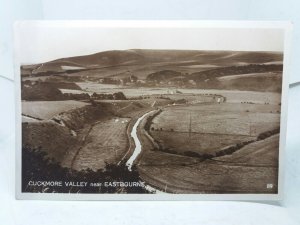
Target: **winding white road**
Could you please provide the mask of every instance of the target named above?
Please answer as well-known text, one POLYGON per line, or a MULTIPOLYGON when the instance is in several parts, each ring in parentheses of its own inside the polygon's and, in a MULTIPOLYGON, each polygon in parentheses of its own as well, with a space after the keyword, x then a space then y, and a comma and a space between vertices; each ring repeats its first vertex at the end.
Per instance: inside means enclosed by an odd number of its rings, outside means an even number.
MULTIPOLYGON (((145 114, 138 119, 134 125, 131 132, 131 136, 134 140, 135 146, 134 152, 133 153, 126 163, 126 167, 127 166, 129 171, 132 171, 132 166, 137 157, 141 152, 142 150, 142 146, 137 134, 137 129, 140 123, 146 116, 155 111, 156 110, 154 110, 145 114)), ((156 194, 166 194, 166 192, 161 191, 149 185, 145 185, 145 189, 156 194)), ((141 183, 143 182, 141 181, 140 181, 141 183)))
POLYGON ((140 140, 138 138, 137 132, 137 128, 142 120, 148 115, 155 111, 150 111, 139 118, 134 125, 131 132, 131 137, 134 139, 135 147, 134 151, 132 155, 128 160, 126 163, 126 167, 127 166, 129 171, 131 171, 132 166, 137 157, 141 152, 142 148, 140 140))

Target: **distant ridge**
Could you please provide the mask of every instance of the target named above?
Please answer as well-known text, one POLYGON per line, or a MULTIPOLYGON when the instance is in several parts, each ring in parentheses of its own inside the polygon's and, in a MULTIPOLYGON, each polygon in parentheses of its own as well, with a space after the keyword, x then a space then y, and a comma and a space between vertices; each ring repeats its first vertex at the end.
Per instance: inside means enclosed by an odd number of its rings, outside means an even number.
POLYGON ((217 66, 226 66, 234 64, 256 64, 276 62, 283 60, 283 54, 279 52, 254 52, 232 51, 213 51, 191 50, 171 50, 137 49, 131 49, 127 50, 116 50, 106 51, 88 55, 57 59, 52 61, 34 65, 24 65, 22 69, 31 69, 39 67, 41 68, 36 69, 35 73, 41 72, 52 71, 60 72, 63 71, 62 67, 65 66, 80 67, 90 69, 117 66, 125 66, 146 64, 163 63, 179 63, 183 65, 188 65, 211 64, 217 66))

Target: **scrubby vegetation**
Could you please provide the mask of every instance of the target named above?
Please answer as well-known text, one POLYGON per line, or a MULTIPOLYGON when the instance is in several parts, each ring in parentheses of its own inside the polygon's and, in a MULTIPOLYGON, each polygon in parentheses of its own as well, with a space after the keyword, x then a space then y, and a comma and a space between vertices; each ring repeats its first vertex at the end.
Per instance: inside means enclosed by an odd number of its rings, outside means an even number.
POLYGON ((112 94, 98 94, 94 92, 91 97, 92 99, 99 100, 103 99, 116 100, 126 100, 126 99, 125 95, 121 92, 117 92, 112 94))
POLYGON ((210 159, 214 157, 218 157, 226 155, 229 155, 254 142, 263 140, 272 136, 273 135, 278 134, 280 130, 280 128, 276 128, 276 129, 264 132, 259 134, 256 140, 251 140, 240 142, 215 152, 214 154, 209 154, 205 153, 201 154, 193 151, 187 151, 181 152, 173 150, 166 148, 162 148, 160 145, 160 149, 157 149, 157 150, 172 154, 182 155, 190 157, 194 157, 199 158, 204 160, 206 159, 210 159))
POLYGON ((115 165, 107 164, 105 169, 96 171, 89 170, 77 171, 62 167, 55 161, 46 157, 46 154, 38 150, 32 150, 28 148, 22 148, 22 192, 63 193, 149 193, 144 187, 136 186, 132 187, 108 186, 93 186, 89 184, 100 182, 140 182, 139 174, 134 166, 131 171, 128 170, 125 165, 115 165), (69 187, 65 185, 59 186, 38 186, 28 185, 29 181, 47 181, 78 182, 87 182, 88 185, 84 187, 69 187))
POLYGON ((152 81, 157 81, 155 82, 163 81, 175 78, 182 75, 181 74, 181 73, 176 71, 170 70, 162 70, 164 71, 160 71, 153 73, 152 73, 147 76, 147 80, 152 81))
POLYGON ((75 83, 61 82, 47 82, 37 81, 33 82, 29 81, 23 81, 22 84, 22 100, 31 101, 46 101, 69 100, 101 100, 105 99, 118 100, 125 100, 126 98, 123 92, 118 92, 111 94, 99 94, 95 93, 91 96, 87 93, 62 93, 60 89, 66 89, 81 90, 79 86, 75 83))
POLYGON ((276 129, 264 132, 258 135, 257 140, 263 140, 275 134, 278 134, 280 132, 280 128, 276 128, 276 129))

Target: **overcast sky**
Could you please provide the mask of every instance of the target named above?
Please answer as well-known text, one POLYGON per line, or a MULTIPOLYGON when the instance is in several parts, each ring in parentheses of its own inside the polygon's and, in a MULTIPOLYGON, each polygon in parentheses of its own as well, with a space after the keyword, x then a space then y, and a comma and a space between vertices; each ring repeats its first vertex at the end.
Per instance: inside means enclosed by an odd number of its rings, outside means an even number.
POLYGON ((145 28, 140 26, 132 28, 125 26, 119 26, 119 28, 113 28, 101 25, 84 23, 42 23, 24 22, 16 25, 16 53, 18 60, 21 64, 29 64, 46 62, 59 58, 91 54, 108 50, 143 49, 176 49, 199 50, 228 50, 251 51, 283 51, 284 43, 284 33, 282 29, 248 28, 209 28, 209 26, 198 28, 194 27, 182 28, 149 27, 145 28))

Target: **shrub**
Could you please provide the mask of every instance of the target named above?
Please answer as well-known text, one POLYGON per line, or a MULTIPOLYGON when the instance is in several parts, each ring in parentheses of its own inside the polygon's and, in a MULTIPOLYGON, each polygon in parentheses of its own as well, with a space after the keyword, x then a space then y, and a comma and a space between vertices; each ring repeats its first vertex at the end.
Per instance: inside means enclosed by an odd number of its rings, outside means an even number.
POLYGON ((63 167, 53 160, 47 157, 45 153, 39 150, 32 150, 28 148, 22 148, 22 192, 44 192, 51 193, 55 192, 60 193, 121 193, 119 192, 128 193, 149 193, 144 187, 109 187, 101 186, 101 188, 94 186, 87 185, 86 187, 78 187, 56 186, 46 188, 42 186, 29 186, 27 185, 29 181, 66 181, 95 183, 108 181, 109 182, 140 182, 139 174, 136 167, 132 167, 132 171, 129 171, 127 167, 123 164, 122 165, 106 164, 106 167, 102 170, 94 171, 90 170, 78 171, 63 167))

